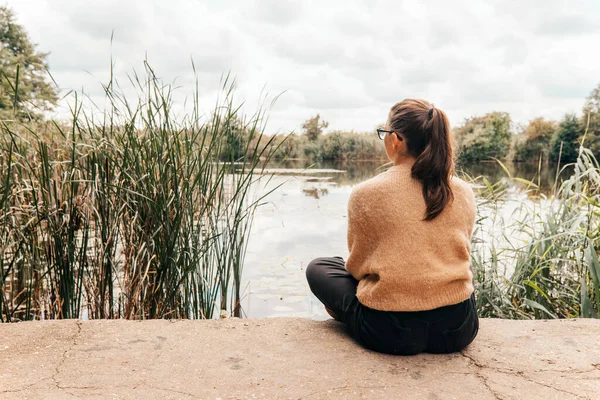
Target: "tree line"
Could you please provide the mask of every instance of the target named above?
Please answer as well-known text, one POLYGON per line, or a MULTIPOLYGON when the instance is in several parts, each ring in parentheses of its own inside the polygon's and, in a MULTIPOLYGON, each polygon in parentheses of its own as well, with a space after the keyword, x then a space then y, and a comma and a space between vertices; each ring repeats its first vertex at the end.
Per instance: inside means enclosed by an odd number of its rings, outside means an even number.
MULTIPOLYGON (((592 101, 590 96, 586 102, 583 117, 579 118, 574 114, 567 114, 558 122, 549 120, 539 117, 532 120, 525 126, 518 126, 514 132, 510 116, 507 112, 492 112, 480 117, 474 117, 466 119, 463 124, 454 130, 456 156, 459 162, 470 162, 493 159, 494 158, 520 162, 539 161, 555 163, 559 162, 564 163, 574 162, 577 158, 580 144, 585 140, 586 146, 590 148, 597 154, 600 149, 600 126, 587 123, 599 119, 597 106, 595 112, 587 105, 592 101)), ((597 94, 599 89, 595 89, 592 95, 597 94)))
MULTIPOLYGON (((585 141, 585 145, 593 151, 596 156, 600 156, 600 84, 585 101, 581 118, 574 114, 567 114, 558 122, 539 117, 532 120, 527 124, 514 126, 509 113, 496 111, 480 116, 468 118, 452 131, 454 141, 455 157, 459 163, 465 163, 496 159, 520 162, 527 162, 564 163, 574 162, 577 158, 580 144, 585 141)), ((385 151, 375 132, 333 131, 324 135, 324 130, 329 124, 318 114, 304 121, 301 132, 278 137, 272 144, 280 146, 274 156, 278 159, 305 159, 313 161, 386 160, 385 151)))

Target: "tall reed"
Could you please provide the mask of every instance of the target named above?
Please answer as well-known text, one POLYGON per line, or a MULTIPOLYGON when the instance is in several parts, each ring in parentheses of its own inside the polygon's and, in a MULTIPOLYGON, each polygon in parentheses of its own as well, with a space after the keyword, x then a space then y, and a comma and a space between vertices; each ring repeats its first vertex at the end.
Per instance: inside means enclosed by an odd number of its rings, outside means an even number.
POLYGON ((548 197, 542 194, 535 182, 512 178, 506 169, 508 179, 492 184, 482 177, 472 180, 479 189, 479 215, 472 245, 472 261, 479 313, 483 316, 517 319, 544 318, 597 317, 600 310, 600 264, 598 257, 600 226, 600 166, 591 151, 581 146, 577 162, 562 169, 572 170, 571 176, 559 185, 558 176, 553 192, 548 197), (520 194, 510 193, 509 180, 517 181, 522 187, 520 194))
POLYGON ((252 189, 262 174, 257 173, 277 149, 269 140, 262 140, 265 117, 264 109, 246 119, 234 102, 235 83, 227 76, 223 78, 221 96, 210 116, 200 112, 198 83, 193 94, 191 112, 182 116, 174 112, 173 87, 162 83, 148 64, 144 64, 144 74, 132 74, 130 80, 140 97, 133 102, 113 78, 104 87, 107 108, 99 109, 77 94, 72 97, 71 119, 68 124, 51 123, 39 127, 5 120, 0 127, 0 246, 0 321, 53 318, 212 318, 216 310, 240 316, 241 276, 247 242, 255 209, 266 195, 258 197, 252 189), (242 157, 231 151, 231 136, 248 138, 242 157))

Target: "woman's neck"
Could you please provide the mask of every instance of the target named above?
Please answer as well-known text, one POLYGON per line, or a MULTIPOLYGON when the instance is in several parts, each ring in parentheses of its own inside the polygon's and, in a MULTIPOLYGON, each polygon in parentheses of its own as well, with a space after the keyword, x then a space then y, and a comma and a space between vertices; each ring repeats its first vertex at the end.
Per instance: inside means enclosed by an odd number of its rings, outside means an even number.
POLYGON ((406 155, 397 155, 394 161, 394 166, 411 166, 415 163, 416 159, 415 157, 406 155))

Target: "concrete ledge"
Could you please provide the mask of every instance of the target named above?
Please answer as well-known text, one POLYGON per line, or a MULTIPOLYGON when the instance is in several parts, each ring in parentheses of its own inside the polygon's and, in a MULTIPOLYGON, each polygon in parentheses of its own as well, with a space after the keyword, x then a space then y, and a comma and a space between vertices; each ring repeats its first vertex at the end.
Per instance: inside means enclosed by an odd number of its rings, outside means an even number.
POLYGON ((478 338, 464 352, 448 355, 422 355, 407 357, 384 355, 363 349, 345 335, 342 327, 334 321, 319 322, 303 319, 279 319, 188 321, 53 321, 0 324, 0 399, 42 398, 47 399, 82 398, 155 398, 166 399, 192 398, 213 399, 246 398, 287 399, 356 398, 377 399, 600 399, 600 321, 585 319, 541 321, 482 320, 478 338))

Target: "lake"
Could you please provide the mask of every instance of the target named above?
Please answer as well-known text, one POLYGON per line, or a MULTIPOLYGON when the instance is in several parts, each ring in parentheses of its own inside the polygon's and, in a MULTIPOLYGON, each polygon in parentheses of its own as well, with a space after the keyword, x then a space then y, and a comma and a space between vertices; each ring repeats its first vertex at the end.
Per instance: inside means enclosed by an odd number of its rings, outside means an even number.
MULTIPOLYGON (((305 278, 305 268, 312 259, 323 256, 348 256, 346 237, 347 221, 347 201, 352 190, 355 185, 384 171, 382 163, 364 162, 342 163, 323 163, 312 165, 297 161, 269 165, 269 172, 276 173, 265 188, 264 183, 258 183, 257 190, 263 193, 276 186, 282 185, 266 198, 266 204, 260 206, 256 212, 251 236, 249 240, 243 275, 244 280, 242 305, 245 316, 253 318, 264 317, 305 317, 315 319, 329 318, 322 305, 311 293, 305 278)), ((534 181, 546 192, 553 186, 557 168, 545 166, 541 168, 534 164, 508 164, 507 168, 512 176, 534 181)), ((459 174, 465 173, 472 177, 484 175, 491 183, 507 177, 506 172, 496 162, 483 162, 458 167, 459 174)))

